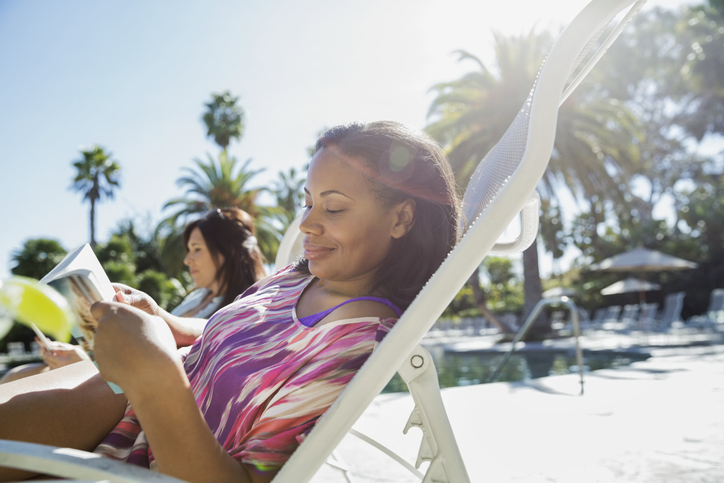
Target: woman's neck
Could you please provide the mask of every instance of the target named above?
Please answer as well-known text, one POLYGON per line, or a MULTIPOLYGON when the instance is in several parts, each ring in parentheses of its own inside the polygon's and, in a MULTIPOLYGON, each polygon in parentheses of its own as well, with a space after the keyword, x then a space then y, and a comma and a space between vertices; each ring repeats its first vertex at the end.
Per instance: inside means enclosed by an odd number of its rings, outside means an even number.
POLYGON ((210 291, 212 296, 216 297, 220 295, 221 289, 220 285, 218 281, 214 281, 213 283, 206 287, 203 287, 210 291))
POLYGON ((371 295, 372 285, 370 280, 354 280, 341 282, 337 281, 333 281, 317 278, 312 282, 314 289, 335 297, 353 298, 355 297, 371 295))

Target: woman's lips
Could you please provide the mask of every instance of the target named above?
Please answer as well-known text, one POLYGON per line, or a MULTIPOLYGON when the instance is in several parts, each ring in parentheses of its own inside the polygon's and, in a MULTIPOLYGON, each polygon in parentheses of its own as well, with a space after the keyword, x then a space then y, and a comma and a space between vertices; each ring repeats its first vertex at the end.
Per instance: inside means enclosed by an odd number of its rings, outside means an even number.
POLYGON ((304 245, 304 256, 307 260, 312 261, 320 260, 326 256, 334 250, 331 248, 315 245, 304 245))

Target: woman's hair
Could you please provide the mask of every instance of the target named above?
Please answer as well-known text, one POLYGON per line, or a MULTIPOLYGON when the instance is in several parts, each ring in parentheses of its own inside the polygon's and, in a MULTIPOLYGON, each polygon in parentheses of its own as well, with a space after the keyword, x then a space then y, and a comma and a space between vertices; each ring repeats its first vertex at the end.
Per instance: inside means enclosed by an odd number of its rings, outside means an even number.
MULTIPOLYGON (((324 147, 334 147, 364 173, 371 184, 373 192, 386 207, 391 207, 407 199, 413 198, 416 206, 413 226, 405 236, 394 240, 391 250, 375 275, 373 292, 390 300, 404 310, 438 267, 459 239, 458 221, 460 214, 460 205, 452 170, 441 148, 426 134, 391 120, 367 123, 353 123, 332 128, 323 134, 316 143, 317 152, 324 147)), ((309 273, 308 260, 301 258, 296 265, 296 269, 309 273)))
POLYGON ((265 276, 264 267, 264 258, 257 244, 253 220, 249 214, 239 208, 222 208, 208 211, 203 217, 188 224, 185 228, 182 236, 184 247, 188 252, 188 243, 191 232, 198 227, 208 249, 218 269, 215 278, 219 283, 220 290, 219 294, 223 296, 222 306, 227 305, 250 286, 265 276), (223 256, 224 262, 220 263, 219 255, 223 256))

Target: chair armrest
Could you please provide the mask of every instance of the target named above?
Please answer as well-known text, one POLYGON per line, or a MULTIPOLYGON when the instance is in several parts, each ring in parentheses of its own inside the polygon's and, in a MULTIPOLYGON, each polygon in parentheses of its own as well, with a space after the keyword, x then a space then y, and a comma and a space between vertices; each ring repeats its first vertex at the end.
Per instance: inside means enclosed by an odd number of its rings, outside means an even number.
POLYGON ((38 444, 4 440, 0 440, 0 467, 6 467, 37 472, 48 475, 94 481, 98 480, 122 483, 154 482, 159 483, 181 483, 184 481, 133 465, 113 460, 96 454, 69 448, 62 448, 38 444))
POLYGON ((539 223, 540 195, 534 190, 520 212, 521 231, 517 239, 512 242, 502 243, 497 243, 491 248, 490 255, 503 255, 520 253, 529 247, 534 241, 538 233, 539 223))

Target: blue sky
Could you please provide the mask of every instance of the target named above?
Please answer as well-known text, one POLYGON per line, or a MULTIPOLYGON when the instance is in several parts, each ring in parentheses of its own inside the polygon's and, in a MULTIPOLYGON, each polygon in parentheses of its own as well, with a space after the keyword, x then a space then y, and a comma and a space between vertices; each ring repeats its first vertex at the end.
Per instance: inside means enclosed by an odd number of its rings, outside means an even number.
MULTIPOLYGON (((393 119, 424 128, 433 83, 454 79, 474 66, 457 63, 452 51, 463 48, 490 62, 492 28, 511 35, 568 22, 587 2, 583 0, 511 0, 496 3, 467 0, 310 0, 303 2, 289 0, 174 2, 158 1, 0 0, 0 205, 3 211, 0 232, 0 279, 9 275, 11 253, 31 237, 57 238, 68 250, 89 240, 88 205, 69 188, 73 175, 72 161, 79 159, 79 148, 98 144, 110 150, 123 168, 122 186, 115 199, 97 205, 97 238, 102 242, 121 219, 145 217, 152 224, 163 218, 165 201, 183 194, 175 184, 183 166, 191 167, 193 159, 219 150, 206 136, 200 118, 211 93, 228 89, 240 97, 247 114, 247 129, 241 142, 232 144, 229 151, 243 161, 252 157, 251 169, 266 169, 256 179, 258 186, 267 185, 280 171, 306 164, 306 150, 322 127, 357 120, 393 119)), ((652 0, 648 3, 673 8, 684 0, 652 0)))

